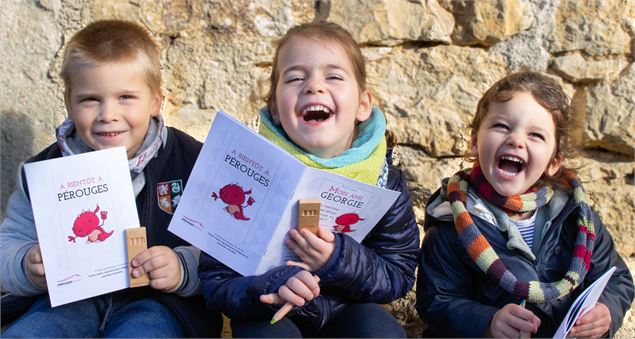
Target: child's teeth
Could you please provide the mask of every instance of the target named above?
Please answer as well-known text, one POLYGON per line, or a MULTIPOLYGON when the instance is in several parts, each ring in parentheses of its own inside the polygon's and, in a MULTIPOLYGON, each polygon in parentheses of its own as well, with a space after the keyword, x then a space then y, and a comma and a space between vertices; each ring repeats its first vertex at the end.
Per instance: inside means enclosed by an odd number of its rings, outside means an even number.
POLYGON ((522 159, 510 156, 503 156, 502 159, 506 160, 520 163, 524 163, 524 161, 522 159))
POLYGON ((327 114, 330 110, 326 107, 321 105, 312 105, 308 107, 303 111, 303 114, 305 114, 310 111, 320 111, 327 112, 327 114))

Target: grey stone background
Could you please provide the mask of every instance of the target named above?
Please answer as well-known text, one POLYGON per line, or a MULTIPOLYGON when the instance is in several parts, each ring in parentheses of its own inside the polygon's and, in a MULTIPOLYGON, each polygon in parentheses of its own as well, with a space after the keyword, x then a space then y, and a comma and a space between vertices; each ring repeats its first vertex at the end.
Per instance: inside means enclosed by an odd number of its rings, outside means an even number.
MULTIPOLYGON (((263 105, 275 42, 290 26, 319 18, 337 22, 350 30, 363 47, 371 87, 399 140, 398 157, 408 178, 419 222, 427 199, 437 187, 440 179, 467 165, 460 156, 467 149, 466 126, 482 93, 506 72, 523 67, 549 73, 562 83, 571 98, 576 123, 571 127, 581 153, 568 164, 577 166, 594 208, 600 211, 623 257, 635 268, 635 185, 635 67, 632 62, 635 48, 635 0, 481 0, 333 0, 329 1, 257 0, 102 0, 5 0, 0 8, 0 48, 1 194, 2 212, 14 185, 18 164, 54 141, 53 129, 64 119, 63 86, 58 76, 64 43, 80 28, 95 19, 118 18, 137 21, 151 30, 163 48, 165 102, 162 108, 168 124, 183 129, 202 141, 217 110, 222 109, 250 124, 256 123, 256 111, 263 105)), ((422 326, 413 310, 414 292, 389 306, 414 336, 422 326)), ((635 338, 635 319, 630 312, 618 338, 635 338)))

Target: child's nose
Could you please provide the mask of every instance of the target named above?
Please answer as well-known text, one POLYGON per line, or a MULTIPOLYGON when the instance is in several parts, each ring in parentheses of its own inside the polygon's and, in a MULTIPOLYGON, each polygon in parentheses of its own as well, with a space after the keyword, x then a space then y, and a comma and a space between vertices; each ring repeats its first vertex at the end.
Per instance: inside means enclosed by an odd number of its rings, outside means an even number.
POLYGON ((521 133, 513 132, 511 133, 510 133, 507 139, 507 144, 515 148, 524 148, 524 140, 520 134, 521 133))
POLYGON ((305 82, 304 93, 305 94, 313 94, 324 93, 325 91, 323 84, 319 79, 311 78, 310 78, 305 82))
POLYGON ((101 106, 99 114, 99 120, 105 122, 109 122, 115 120, 116 120, 117 114, 117 109, 116 105, 108 101, 104 101, 101 106))

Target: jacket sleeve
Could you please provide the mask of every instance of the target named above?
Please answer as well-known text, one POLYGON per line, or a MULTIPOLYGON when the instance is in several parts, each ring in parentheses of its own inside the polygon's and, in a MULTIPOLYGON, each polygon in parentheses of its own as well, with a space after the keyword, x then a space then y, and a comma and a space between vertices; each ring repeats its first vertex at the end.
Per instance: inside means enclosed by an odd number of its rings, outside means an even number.
POLYGON ((585 278, 589 285, 602 275, 605 272, 613 266, 616 266, 616 270, 608 282, 598 301, 606 305, 610 311, 611 319, 611 323, 609 330, 608 337, 613 337, 622 324, 626 312, 630 307, 634 297, 634 288, 632 276, 620 255, 616 251, 612 238, 608 231, 602 223, 598 215, 594 212, 594 223, 596 230, 596 238, 591 263, 591 267, 585 278))
POLYGON ((178 246, 173 249, 180 261, 183 270, 181 273, 183 279, 182 283, 175 292, 178 295, 182 297, 187 297, 201 294, 201 283, 197 272, 200 254, 200 250, 193 246, 178 246))
POLYGON ((405 180, 401 171, 391 168, 394 179, 388 188, 393 190, 400 191, 400 195, 390 209, 361 244, 358 243, 348 236, 341 234, 336 235, 335 249, 331 257, 327 262, 316 274, 320 277, 322 285, 327 286, 351 302, 363 302, 386 303, 393 301, 403 296, 412 288, 419 249, 419 232, 405 180))
POLYGON ((480 337, 484 336, 494 315, 499 309, 480 303, 472 299, 474 288, 478 288, 473 280, 470 267, 464 263, 463 259, 468 258, 466 253, 464 258, 460 257, 465 251, 460 244, 452 225, 440 223, 427 228, 424 237, 417 282, 416 308, 423 320, 437 335, 453 337, 480 337))
POLYGON ((21 170, 19 169, 17 177, 16 190, 10 197, 7 205, 5 218, 0 226, 0 284, 1 290, 19 296, 24 296, 40 294, 46 292, 46 290, 41 290, 36 287, 27 276, 23 260, 29 249, 38 243, 36 229, 32 210, 30 202, 26 195, 23 185, 21 170))
POLYGON ((302 270, 296 266, 280 266, 258 276, 250 276, 244 277, 205 253, 201 253, 199 265, 199 276, 201 281, 207 309, 213 311, 221 311, 230 318, 246 320, 269 320, 282 305, 271 305, 260 302, 259 297, 264 294, 274 293, 291 277, 302 270))

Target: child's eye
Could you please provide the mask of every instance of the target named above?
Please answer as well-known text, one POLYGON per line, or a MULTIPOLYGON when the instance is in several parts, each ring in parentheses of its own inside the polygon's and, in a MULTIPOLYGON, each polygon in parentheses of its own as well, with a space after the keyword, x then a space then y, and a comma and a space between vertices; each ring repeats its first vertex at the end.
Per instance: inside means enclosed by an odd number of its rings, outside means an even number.
POLYGON ((508 126, 506 124, 502 123, 495 123, 491 126, 495 129, 508 130, 509 130, 508 126))
POLYGON ((304 79, 304 77, 300 76, 294 76, 287 78, 285 81, 285 83, 290 83, 299 81, 303 81, 304 79))
POLYGON ((98 100, 97 98, 93 97, 84 97, 79 100, 80 103, 89 102, 97 102, 98 100))
POLYGON ((126 100, 129 99, 133 99, 136 97, 132 95, 122 95, 121 97, 120 95, 120 99, 126 100))
POLYGON ((343 76, 337 75, 329 75, 328 77, 327 75, 327 80, 344 80, 343 76))
POLYGON ((537 138, 544 141, 545 139, 545 138, 541 133, 533 132, 528 135, 532 136, 530 137, 537 138))

